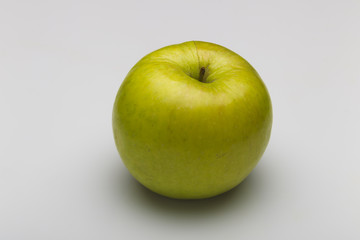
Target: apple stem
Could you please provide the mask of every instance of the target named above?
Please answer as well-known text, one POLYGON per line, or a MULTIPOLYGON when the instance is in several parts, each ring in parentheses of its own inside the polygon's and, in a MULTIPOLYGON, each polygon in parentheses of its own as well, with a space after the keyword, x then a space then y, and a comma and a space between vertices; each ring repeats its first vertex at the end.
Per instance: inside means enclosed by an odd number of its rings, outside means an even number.
POLYGON ((200 82, 204 82, 205 68, 206 67, 201 67, 199 76, 199 80, 200 82))

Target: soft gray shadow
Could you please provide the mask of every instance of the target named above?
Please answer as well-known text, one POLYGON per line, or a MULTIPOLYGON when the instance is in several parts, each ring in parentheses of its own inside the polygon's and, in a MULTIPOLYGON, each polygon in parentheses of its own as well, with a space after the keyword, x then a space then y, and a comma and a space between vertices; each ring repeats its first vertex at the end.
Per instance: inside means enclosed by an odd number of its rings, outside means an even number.
POLYGON ((263 188, 266 181, 261 169, 255 169, 243 182, 233 189, 225 193, 209 199, 193 200, 180 200, 168 198, 155 193, 149 190, 136 181, 123 166, 117 169, 114 174, 113 187, 119 201, 125 200, 138 209, 149 211, 159 214, 170 216, 199 217, 203 218, 210 217, 214 215, 229 213, 235 211, 248 211, 256 207, 257 199, 262 197, 261 194, 263 188))

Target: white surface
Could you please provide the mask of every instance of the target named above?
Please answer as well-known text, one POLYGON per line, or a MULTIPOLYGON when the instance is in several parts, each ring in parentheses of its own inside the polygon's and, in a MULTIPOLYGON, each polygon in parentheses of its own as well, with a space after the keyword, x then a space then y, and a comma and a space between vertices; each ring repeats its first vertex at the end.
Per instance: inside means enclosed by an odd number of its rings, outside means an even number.
POLYGON ((275 239, 360 239, 360 93, 360 5, 359 1, 226 1, 84 1, 2 1, 0 5, 0 230, 0 240, 99 239, 275 239), (131 67, 145 54, 164 46, 189 40, 205 40, 223 45, 242 55, 258 70, 269 90, 273 101, 274 121, 272 137, 265 155, 248 179, 232 192, 216 198, 202 201, 179 201, 163 198, 144 189, 133 180, 121 162, 113 142, 111 124, 112 105, 121 82, 131 67))

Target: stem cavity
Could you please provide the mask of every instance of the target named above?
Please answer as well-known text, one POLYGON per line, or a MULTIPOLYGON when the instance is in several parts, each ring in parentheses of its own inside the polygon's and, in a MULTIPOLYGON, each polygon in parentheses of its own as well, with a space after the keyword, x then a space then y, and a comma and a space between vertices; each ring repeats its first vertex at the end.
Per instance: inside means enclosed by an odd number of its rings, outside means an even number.
POLYGON ((199 77, 199 81, 201 82, 205 82, 204 75, 205 75, 205 71, 206 71, 205 67, 201 67, 199 77))

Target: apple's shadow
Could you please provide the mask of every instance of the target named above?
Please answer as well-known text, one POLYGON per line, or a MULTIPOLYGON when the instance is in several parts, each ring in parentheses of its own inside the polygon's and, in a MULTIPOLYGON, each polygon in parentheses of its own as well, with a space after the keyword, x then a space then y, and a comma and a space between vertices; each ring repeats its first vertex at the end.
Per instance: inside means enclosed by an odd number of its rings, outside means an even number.
POLYGON ((262 193, 266 184, 266 174, 262 174, 264 170, 263 168, 256 168, 240 185, 225 193, 212 198, 197 200, 180 200, 168 198, 157 194, 149 190, 136 181, 124 167, 119 167, 114 174, 113 187, 119 201, 123 201, 125 197, 125 201, 131 204, 131 207, 167 216, 182 216, 185 218, 193 217, 202 218, 206 218, 219 215, 220 214, 232 214, 234 211, 239 212, 250 211, 255 208, 259 198, 263 198, 262 193))

